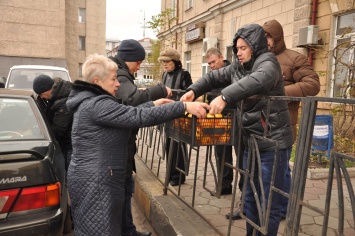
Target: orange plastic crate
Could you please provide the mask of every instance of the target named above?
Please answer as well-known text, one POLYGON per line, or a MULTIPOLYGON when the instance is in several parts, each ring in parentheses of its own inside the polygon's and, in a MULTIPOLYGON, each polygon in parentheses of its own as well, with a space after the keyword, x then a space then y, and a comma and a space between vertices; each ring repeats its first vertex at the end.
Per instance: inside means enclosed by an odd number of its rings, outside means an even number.
POLYGON ((219 118, 214 117, 212 118, 207 118, 199 119, 194 116, 190 117, 186 116, 166 123, 165 128, 166 132, 168 136, 188 144, 195 146, 223 145, 233 145, 234 139, 236 119, 235 114, 236 114, 235 110, 226 110, 222 112, 223 117, 219 118))

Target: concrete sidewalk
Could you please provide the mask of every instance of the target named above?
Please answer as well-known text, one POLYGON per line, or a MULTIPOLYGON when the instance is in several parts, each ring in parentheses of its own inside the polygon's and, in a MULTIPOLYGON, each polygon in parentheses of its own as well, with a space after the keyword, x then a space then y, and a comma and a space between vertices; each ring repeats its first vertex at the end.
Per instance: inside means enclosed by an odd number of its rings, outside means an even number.
MULTIPOLYGON (((185 236, 208 235, 228 235, 228 227, 229 221, 224 216, 231 210, 232 195, 224 195, 219 199, 213 196, 203 188, 203 174, 205 166, 205 159, 200 157, 197 170, 196 196, 193 208, 191 205, 192 201, 193 179, 194 177, 196 158, 192 157, 190 164, 189 174, 186 178, 185 184, 181 185, 180 198, 176 196, 179 187, 169 187, 168 195, 163 195, 163 185, 165 174, 165 160, 160 165, 159 177, 156 177, 156 173, 157 163, 153 163, 153 167, 152 172, 150 169, 151 163, 144 163, 141 158, 136 157, 137 173, 135 177, 136 181, 136 190, 134 197, 137 203, 141 208, 145 215, 157 234, 162 236, 181 235, 185 236)), ((307 179, 304 200, 313 206, 324 209, 327 183, 328 179, 323 179, 313 180, 307 179)), ((303 207, 299 231, 299 235, 322 235, 322 230, 323 216, 316 212, 305 207, 303 207)), ((333 181, 332 193, 327 235, 338 235, 336 231, 338 227, 338 205, 337 182, 333 181)), ((344 235, 355 235, 354 224, 349 195, 345 193, 345 214, 344 235)), ((245 235, 246 224, 244 219, 233 221, 231 227, 230 235, 245 235)), ((213 189, 214 183, 212 172, 207 170, 207 185, 213 189)), ((279 235, 283 235, 286 223, 285 220, 281 222, 279 229, 279 235)), ((355 190, 355 178, 352 178, 352 186, 355 190)), ((237 192, 236 199, 239 199, 241 193, 237 192)), ((346 190, 345 182, 343 183, 344 193, 346 190)))

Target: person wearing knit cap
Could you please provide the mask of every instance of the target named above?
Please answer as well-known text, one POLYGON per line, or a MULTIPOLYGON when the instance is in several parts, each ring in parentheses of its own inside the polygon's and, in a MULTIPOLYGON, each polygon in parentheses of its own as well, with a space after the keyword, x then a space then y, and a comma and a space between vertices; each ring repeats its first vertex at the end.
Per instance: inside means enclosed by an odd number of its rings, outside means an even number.
POLYGON ((44 74, 36 76, 33 82, 33 89, 36 94, 40 97, 38 99, 44 100, 46 105, 45 112, 47 117, 51 125, 54 134, 61 147, 65 160, 66 166, 66 170, 68 168, 72 151, 71 134, 71 129, 73 117, 73 113, 68 111, 66 106, 66 102, 71 91, 72 83, 68 81, 63 80, 60 78, 52 78, 44 74))
MULTIPOLYGON (((284 81, 286 96, 299 97, 316 96, 320 90, 320 86, 319 77, 308 60, 306 56, 295 51, 287 48, 284 39, 284 33, 281 24, 275 20, 270 20, 261 25, 264 31, 268 41, 268 47, 270 51, 274 53, 281 67, 284 81)), ((293 129, 294 139, 296 141, 297 133, 296 125, 298 121, 298 113, 300 102, 298 101, 290 101, 288 104, 291 120, 291 125, 293 129)), ((287 193, 290 193, 291 181, 291 170, 289 166, 286 175, 285 186, 283 190, 287 193)), ((286 218, 287 207, 289 198, 283 197, 281 215, 282 213, 282 220, 286 218)))
MULTIPOLYGON (((192 83, 192 81, 190 73, 182 68, 182 64, 180 58, 180 53, 176 50, 172 48, 167 48, 161 52, 158 59, 163 65, 165 71, 162 76, 162 80, 163 84, 172 89, 182 90, 186 90, 192 83)), ((167 156, 170 151, 172 152, 172 159, 170 169, 170 176, 168 176, 170 185, 175 186, 185 183, 185 175, 183 174, 180 180, 180 171, 176 169, 176 159, 177 161, 177 167, 185 172, 185 166, 183 157, 189 155, 184 155, 184 153, 187 154, 187 148, 185 143, 180 144, 177 142, 172 140, 173 143, 171 151, 170 148, 170 138, 166 138, 166 143, 165 148, 167 156)), ((171 98, 175 100, 179 100, 182 94, 176 93, 171 98)))
MULTIPOLYGON (((134 75, 140 68, 141 64, 145 58, 145 51, 142 45, 138 41, 131 39, 123 40, 118 47, 118 54, 114 57, 109 57, 118 65, 117 78, 120 84, 115 96, 122 101, 125 105, 137 106, 143 103, 156 100, 160 98, 167 98, 171 96, 171 90, 162 84, 160 84, 143 89, 139 89, 134 83, 135 78, 134 75)), ((136 136, 139 129, 133 129, 128 142, 128 153, 126 171, 126 178, 125 185, 126 189, 125 194, 125 202, 122 217, 122 230, 121 235, 151 235, 151 232, 138 232, 133 222, 131 204, 131 199, 134 192, 134 184, 133 171, 136 172, 134 157, 137 149, 136 144, 136 136)))
POLYGON ((128 62, 134 62, 143 61, 145 58, 145 54, 146 56, 145 50, 141 44, 136 40, 132 39, 127 39, 129 40, 123 40, 119 46, 118 47, 118 52, 116 57, 121 58, 123 61, 128 62))
POLYGON ((33 91, 41 97, 47 99, 49 99, 51 95, 52 86, 54 85, 54 80, 50 77, 47 75, 43 74, 36 76, 33 82, 33 91))

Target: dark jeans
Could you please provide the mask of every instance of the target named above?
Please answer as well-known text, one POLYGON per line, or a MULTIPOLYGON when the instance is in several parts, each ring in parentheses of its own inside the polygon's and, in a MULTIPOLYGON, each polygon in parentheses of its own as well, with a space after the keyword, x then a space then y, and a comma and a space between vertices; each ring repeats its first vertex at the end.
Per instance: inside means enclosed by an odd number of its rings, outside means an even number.
MULTIPOLYGON (((173 140, 172 150, 170 150, 170 143, 171 139, 167 137, 166 141, 166 145, 165 148, 167 157, 169 157, 169 151, 172 151, 172 163, 170 169, 170 174, 169 181, 179 182, 180 172, 175 168, 176 166, 176 162, 178 159, 177 167, 185 172, 185 168, 183 156, 183 151, 187 156, 187 149, 186 144, 179 145, 179 143, 173 140)), ((181 183, 185 183, 185 176, 183 173, 181 183)), ((168 168, 168 158, 166 161, 168 168)))
MULTIPOLYGON (((257 224, 260 225, 256 203, 260 199, 255 199, 256 195, 261 199, 261 195, 262 191, 258 178, 259 172, 257 163, 255 163, 254 182, 257 195, 253 193, 250 182, 251 181, 248 177, 246 189, 246 193, 244 211, 247 217, 257 224)), ((274 151, 269 151, 267 152, 260 152, 261 164, 261 172, 262 183, 264 188, 265 198, 265 207, 267 207, 268 200, 272 173, 274 161, 274 151)), ((282 200, 281 195, 274 192, 272 199, 270 215, 267 234, 269 236, 276 236, 281 218, 281 209, 282 207, 280 203, 282 200)), ((287 171, 289 156, 290 156, 292 147, 290 147, 285 149, 279 150, 279 161, 277 164, 277 168, 274 185, 276 188, 283 189, 285 176, 287 171)), ((247 170, 247 162, 248 150, 246 149, 244 153, 244 169, 247 170)), ((251 225, 247 223, 247 235, 252 235, 253 229, 251 225)), ((266 209, 262 209, 262 211, 266 212, 266 209)), ((263 235, 258 232, 257 235, 263 235)))
MULTIPOLYGON (((291 170, 289 165, 290 157, 292 155, 289 155, 287 163, 287 170, 284 182, 284 186, 283 191, 286 193, 290 193, 291 181, 291 170)), ((286 197, 282 196, 282 204, 281 215, 282 217, 286 217, 287 210, 288 204, 288 200, 290 200, 286 197)))
POLYGON ((132 195, 134 192, 135 184, 133 176, 129 176, 131 177, 126 177, 125 186, 125 201, 122 214, 122 236, 132 236, 136 235, 136 228, 133 222, 132 211, 132 206, 131 201, 132 195))
MULTIPOLYGON (((218 171, 220 170, 222 163, 223 153, 225 148, 225 163, 227 163, 232 164, 233 160, 232 155, 232 146, 225 146, 217 145, 219 146, 215 146, 215 154, 217 167, 218 171)), ((232 188, 233 176, 233 169, 230 168, 226 166, 224 166, 223 173, 222 184, 222 188, 232 188)))

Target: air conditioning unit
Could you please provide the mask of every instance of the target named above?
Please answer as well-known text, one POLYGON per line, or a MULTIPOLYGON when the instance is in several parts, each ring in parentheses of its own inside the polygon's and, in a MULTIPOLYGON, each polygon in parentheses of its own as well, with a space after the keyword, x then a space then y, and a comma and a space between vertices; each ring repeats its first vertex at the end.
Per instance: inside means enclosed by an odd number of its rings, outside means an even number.
POLYGON ((203 38, 203 44, 202 55, 204 56, 206 52, 209 48, 216 47, 218 47, 218 38, 215 38, 209 37, 207 38, 203 38))
POLYGON ((310 26, 302 27, 299 30, 299 41, 298 46, 301 46, 314 44, 318 44, 318 38, 319 26, 317 25, 308 25, 310 26))

